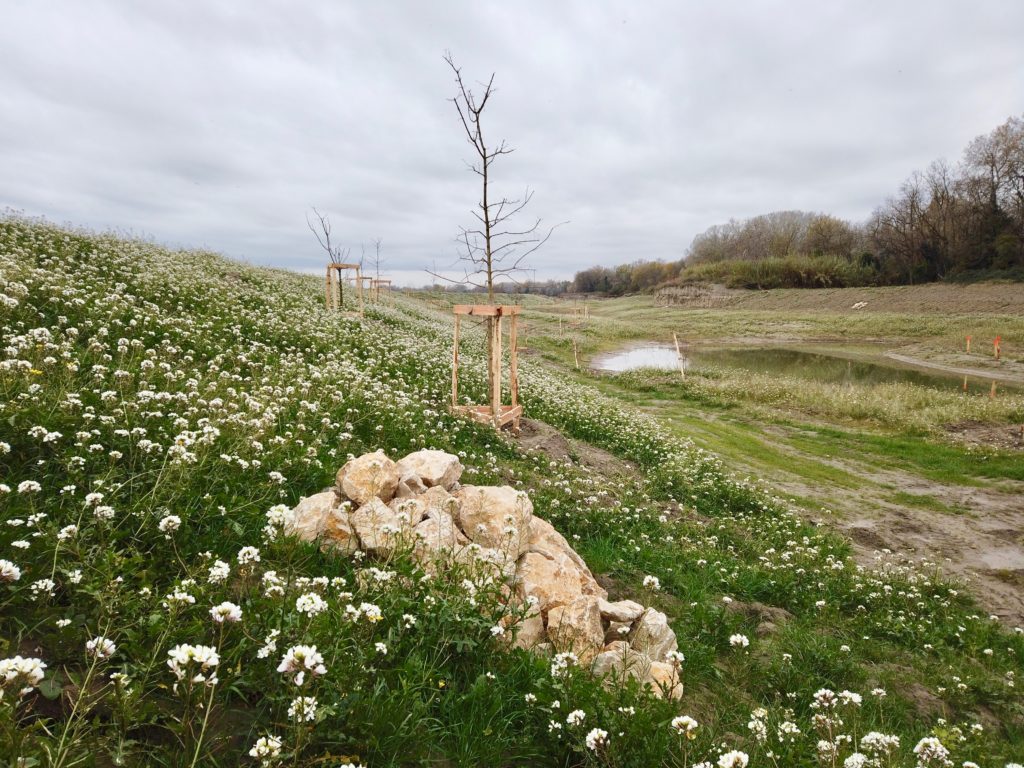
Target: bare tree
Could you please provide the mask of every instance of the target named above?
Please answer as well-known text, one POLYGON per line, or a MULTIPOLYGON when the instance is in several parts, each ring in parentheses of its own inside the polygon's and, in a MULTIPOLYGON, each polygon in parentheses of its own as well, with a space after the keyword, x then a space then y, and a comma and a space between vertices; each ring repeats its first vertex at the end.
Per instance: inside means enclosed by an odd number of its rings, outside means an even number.
POLYGON ((316 220, 312 221, 308 213, 306 218, 308 227, 314 234, 322 248, 326 251, 330 262, 346 262, 350 249, 341 246, 331 241, 332 227, 329 219, 326 215, 322 214, 314 207, 312 210, 316 220))
POLYGON ((375 276, 379 281, 381 267, 384 262, 381 254, 382 244, 382 238, 378 237, 373 241, 374 251, 374 264, 375 276))
POLYGON ((429 273, 448 282, 464 284, 487 290, 489 301, 493 302, 495 280, 504 276, 517 283, 516 274, 528 271, 522 266, 525 259, 547 241, 557 226, 544 230, 538 217, 531 226, 517 227, 511 220, 526 208, 534 194, 528 188, 519 199, 494 199, 491 192, 492 164, 500 157, 514 152, 503 139, 490 145, 484 134, 482 115, 494 91, 494 73, 484 85, 483 95, 479 96, 465 84, 460 68, 456 66, 449 51, 443 58, 454 73, 458 91, 453 99, 462 126, 475 154, 468 168, 481 179, 481 200, 472 212, 476 222, 471 228, 461 227, 457 241, 460 247, 459 261, 464 264, 463 280, 453 280, 436 272, 429 273))

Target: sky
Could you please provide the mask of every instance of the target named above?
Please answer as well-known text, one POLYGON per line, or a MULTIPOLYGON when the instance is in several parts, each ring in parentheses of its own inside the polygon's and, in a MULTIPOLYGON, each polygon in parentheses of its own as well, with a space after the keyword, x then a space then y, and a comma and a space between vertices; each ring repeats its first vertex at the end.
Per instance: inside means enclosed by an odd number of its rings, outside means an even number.
POLYGON ((580 0, 576 2, 260 1, 101 2, 97 0, 0 0, 0 207, 100 230, 115 229, 177 247, 204 247, 250 262, 315 272, 327 258, 306 225, 312 206, 330 217, 334 237, 355 260, 381 238, 384 274, 407 286, 431 282, 426 269, 461 275, 456 237, 479 199, 479 183, 465 163, 473 157, 452 103, 456 83, 442 56, 449 50, 471 85, 495 75, 496 90, 484 114, 484 129, 516 150, 493 165, 494 192, 512 198, 534 191, 528 213, 557 228, 548 243, 526 261, 536 279, 565 278, 588 266, 683 257, 694 236, 712 225, 776 210, 801 209, 862 221, 911 173, 942 157, 955 162, 966 144, 1024 109, 1024 1, 999 1, 714 2, 580 0))

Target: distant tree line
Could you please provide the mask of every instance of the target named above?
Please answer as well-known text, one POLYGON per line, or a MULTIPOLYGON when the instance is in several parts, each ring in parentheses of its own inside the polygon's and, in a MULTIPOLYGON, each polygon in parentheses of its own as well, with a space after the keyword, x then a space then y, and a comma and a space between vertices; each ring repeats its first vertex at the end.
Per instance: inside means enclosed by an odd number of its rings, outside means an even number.
POLYGON ((839 279, 886 284, 904 284, 942 279, 979 271, 1001 272, 1019 275, 1024 271, 1024 119, 1012 118, 990 133, 973 139, 956 166, 940 160, 932 163, 926 171, 913 173, 893 196, 875 210, 867 222, 858 225, 826 214, 784 210, 712 227, 694 238, 685 261, 683 277, 770 275, 786 266, 813 270, 816 262, 839 279), (769 262, 760 271, 745 267, 708 267, 718 262, 769 262))
POLYGON ((829 214, 798 211, 779 211, 711 227, 695 237, 684 259, 677 262, 639 261, 614 267, 594 267, 576 273, 569 291, 615 295, 640 292, 668 283, 707 281, 748 288, 845 286, 873 284, 904 284, 985 275, 1024 279, 1024 119, 1013 117, 990 133, 973 139, 956 165, 937 160, 923 172, 915 172, 863 223, 854 223, 829 214))

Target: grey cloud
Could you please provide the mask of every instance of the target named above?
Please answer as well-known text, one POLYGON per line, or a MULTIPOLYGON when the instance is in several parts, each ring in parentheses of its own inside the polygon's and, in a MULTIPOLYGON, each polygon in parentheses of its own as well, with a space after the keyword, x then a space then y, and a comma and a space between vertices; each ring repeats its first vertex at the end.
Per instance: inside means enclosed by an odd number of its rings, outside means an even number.
POLYGON ((375 237, 384 238, 388 272, 409 283, 425 283, 424 268, 453 262, 458 224, 467 223, 478 190, 464 163, 470 154, 449 101, 454 85, 441 57, 448 48, 474 81, 496 72, 497 91, 486 126, 517 149, 496 168, 498 190, 513 196, 535 189, 532 212, 547 222, 569 221, 533 261, 538 277, 561 277, 592 264, 681 256, 694 235, 714 223, 776 209, 803 208, 862 219, 912 171, 941 156, 955 161, 966 142, 1024 109, 1024 5, 1016 2, 785 2, 704 3, 646 2, 485 3, 229 2, 141 3, 134 2, 8 2, 0 39, 0 204, 91 226, 130 229, 172 244, 198 244, 261 263, 314 271, 323 260, 304 218, 313 204, 330 213, 336 231, 356 254, 375 237))

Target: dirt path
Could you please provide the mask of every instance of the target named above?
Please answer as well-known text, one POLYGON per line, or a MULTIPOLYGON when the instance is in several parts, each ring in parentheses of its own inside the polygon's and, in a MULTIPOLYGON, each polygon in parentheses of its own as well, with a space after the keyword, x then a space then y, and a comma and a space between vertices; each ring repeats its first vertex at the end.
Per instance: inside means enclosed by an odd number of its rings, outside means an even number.
POLYGON ((941 371, 946 373, 987 379, 1020 385, 1024 384, 1024 377, 1015 372, 1006 372, 956 366, 919 358, 894 352, 886 352, 884 356, 895 361, 918 367, 941 371))
MULTIPOLYGON (((1024 626, 1024 483, 1004 480, 978 486, 935 481, 909 471, 883 468, 847 457, 811 455, 786 443, 786 437, 800 433, 798 426, 760 425, 762 442, 803 470, 815 465, 843 472, 859 479, 857 489, 849 489, 733 455, 724 458, 736 474, 762 478, 767 490, 781 496, 813 501, 816 507, 803 513, 807 518, 845 534, 852 542, 856 561, 871 566, 884 550, 916 560, 934 563, 941 571, 963 581, 984 608, 1013 626, 1024 626)), ((661 408, 648 408, 653 413, 663 415, 661 408)), ((709 417, 709 430, 714 430, 714 417, 709 417)))

